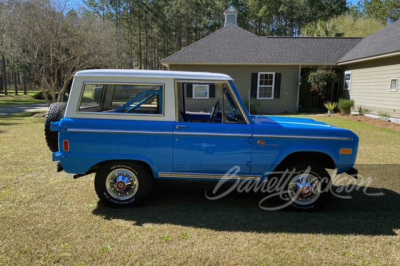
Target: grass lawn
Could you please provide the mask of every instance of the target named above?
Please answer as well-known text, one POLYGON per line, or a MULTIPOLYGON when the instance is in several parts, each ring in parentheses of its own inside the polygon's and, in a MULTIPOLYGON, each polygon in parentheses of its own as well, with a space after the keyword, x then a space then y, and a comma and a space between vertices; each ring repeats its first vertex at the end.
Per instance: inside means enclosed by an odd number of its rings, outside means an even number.
POLYGON ((56 264, 67 265, 167 265, 172 264, 211 265, 332 264, 400 264, 400 168, 397 164, 400 150, 400 133, 366 124, 333 117, 313 117, 354 131, 361 137, 361 145, 357 164, 361 175, 374 178, 367 193, 384 192, 385 196, 368 196, 360 189, 351 193, 352 199, 333 198, 323 212, 307 214, 289 211, 267 212, 258 207, 259 195, 244 195, 233 194, 218 201, 210 201, 205 198, 203 189, 193 185, 158 183, 147 206, 128 209, 111 209, 99 204, 93 186, 93 174, 73 181, 71 174, 57 173, 44 140, 44 118, 21 117, 0 117, 0 145, 1 149, 0 174, 0 265, 56 264))
POLYGON ((9 89, 9 95, 0 94, 0 107, 4 107, 21 105, 42 104, 46 103, 45 100, 38 100, 33 98, 32 96, 38 92, 40 91, 28 91, 28 95, 23 95, 23 91, 19 91, 19 95, 17 96, 15 95, 15 91, 10 91, 9 89))

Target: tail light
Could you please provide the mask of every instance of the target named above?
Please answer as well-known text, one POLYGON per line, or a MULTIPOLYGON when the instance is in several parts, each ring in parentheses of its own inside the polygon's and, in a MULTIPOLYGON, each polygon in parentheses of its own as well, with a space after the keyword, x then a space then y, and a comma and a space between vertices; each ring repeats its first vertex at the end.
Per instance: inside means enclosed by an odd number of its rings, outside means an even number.
POLYGON ((70 147, 69 140, 64 140, 63 143, 63 151, 68 152, 70 151, 70 147))

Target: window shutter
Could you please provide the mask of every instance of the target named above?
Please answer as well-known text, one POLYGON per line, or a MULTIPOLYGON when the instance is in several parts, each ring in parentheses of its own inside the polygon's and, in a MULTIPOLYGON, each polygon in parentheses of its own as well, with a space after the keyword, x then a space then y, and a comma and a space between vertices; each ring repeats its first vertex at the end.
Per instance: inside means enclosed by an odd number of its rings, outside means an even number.
POLYGON ((193 89, 192 84, 188 83, 186 85, 185 83, 186 89, 186 97, 188 98, 192 98, 193 96, 193 89))
POLYGON ((251 98, 257 98, 257 94, 258 80, 258 73, 252 73, 251 76, 251 98))
POLYGON ((274 91, 274 99, 279 98, 280 98, 281 81, 281 73, 275 73, 274 91))
POLYGON ((210 84, 209 87, 209 97, 211 98, 215 98, 215 84, 210 84))

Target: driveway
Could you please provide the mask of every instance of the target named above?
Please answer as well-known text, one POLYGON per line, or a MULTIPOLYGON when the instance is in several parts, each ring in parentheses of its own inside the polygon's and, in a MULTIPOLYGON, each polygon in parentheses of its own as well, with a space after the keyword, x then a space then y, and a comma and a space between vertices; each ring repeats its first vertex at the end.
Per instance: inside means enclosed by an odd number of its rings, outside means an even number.
POLYGON ((16 106, 0 107, 0 116, 3 115, 7 115, 19 113, 37 111, 43 111, 47 110, 47 105, 45 104, 32 104, 34 105, 20 106, 16 106))

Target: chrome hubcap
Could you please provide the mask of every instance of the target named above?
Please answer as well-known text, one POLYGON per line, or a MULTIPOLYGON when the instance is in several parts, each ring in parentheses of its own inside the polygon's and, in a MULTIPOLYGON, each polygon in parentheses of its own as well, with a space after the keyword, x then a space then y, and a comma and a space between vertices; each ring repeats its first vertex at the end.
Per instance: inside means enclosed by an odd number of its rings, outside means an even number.
POLYGON ((297 204, 302 205, 307 205, 311 204, 316 201, 319 197, 321 193, 321 184, 317 177, 308 172, 304 174, 297 175, 291 179, 288 185, 288 193, 291 200, 297 204))
POLYGON ((138 185, 138 180, 136 176, 132 171, 125 169, 116 169, 110 173, 107 177, 106 182, 106 188, 108 193, 113 197, 119 200, 127 200, 133 197, 137 192, 139 184, 138 185))

